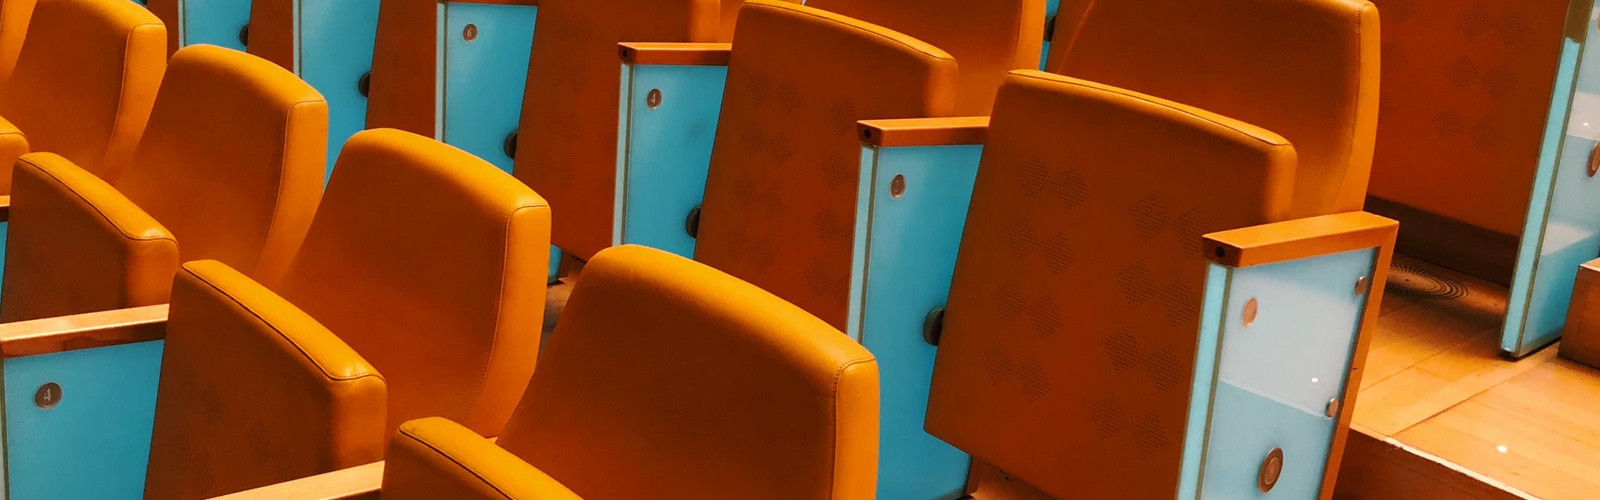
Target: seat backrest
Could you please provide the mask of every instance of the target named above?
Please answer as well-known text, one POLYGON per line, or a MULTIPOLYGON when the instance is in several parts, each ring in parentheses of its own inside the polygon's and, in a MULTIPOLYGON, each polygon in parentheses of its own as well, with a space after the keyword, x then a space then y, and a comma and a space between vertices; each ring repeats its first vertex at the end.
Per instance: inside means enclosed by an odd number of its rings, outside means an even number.
POLYGON ((114 183, 119 191, 179 237, 183 260, 217 259, 271 287, 280 279, 304 237, 321 196, 327 142, 328 106, 321 95, 297 76, 265 60, 216 46, 199 45, 184 48, 174 55, 146 131, 134 153, 132 165, 114 183))
MULTIPOLYGON (((132 1, 110 2, 95 0, 38 0, 13 72, 0 86, 0 114, 25 133, 32 150, 54 152, 104 179, 113 179, 127 164, 147 122, 168 59, 165 50, 165 27, 148 11, 132 1)), ((8 193, 11 164, 0 166, 0 194, 8 193)))
POLYGON ((760 0, 750 0, 742 9, 712 155, 694 258, 789 300, 840 329, 845 330, 861 145, 855 130, 857 120, 949 116, 954 110, 958 73, 955 60, 939 49, 896 32, 819 9, 760 0))
POLYGON ((496 444, 527 461, 583 498, 871 498, 875 488, 878 424, 878 368, 873 355, 834 328, 776 296, 714 269, 658 250, 623 245, 600 252, 585 268, 519 407, 496 444))
POLYGON ((1291 215, 1296 218, 1358 210, 1364 205, 1373 154, 1378 114, 1379 54, 1378 9, 1366 0, 1150 0, 1146 1, 1064 0, 1063 12, 1085 12, 1077 24, 1058 19, 1049 71, 1161 97, 1252 123, 1281 134, 1295 144, 1301 158, 1291 215))
POLYGON ((616 170, 620 65, 616 56, 619 42, 710 42, 715 38, 719 13, 717 0, 541 0, 521 115, 519 141, 514 173, 563 211, 554 222, 552 240, 563 250, 585 259, 611 244, 616 170))
POLYGON ((959 62, 961 78, 955 113, 962 115, 987 115, 991 109, 998 86, 1010 70, 1037 68, 1042 48, 1046 9, 1045 0, 809 0, 807 5, 893 29, 946 51, 959 62))
POLYGON ((386 386, 383 376, 338 337, 301 310, 243 274, 216 260, 185 263, 174 282, 158 390, 144 498, 208 498, 381 460, 385 439, 392 429, 384 427, 386 386))
MULTIPOLYGON (((745 0, 720 0, 721 10, 719 26, 716 39, 720 42, 728 42, 732 41, 735 29, 738 13, 745 0)), ((775 0, 797 4, 802 4, 805 0, 775 0)), ((629 40, 634 41, 648 42, 653 40, 629 40)))
POLYGON ((7 0, 0 3, 0 82, 3 82, 14 68, 37 0, 7 0))
POLYGON ((1296 154, 1287 140, 1261 128, 1195 108, 1096 83, 1033 71, 1019 71, 1008 77, 998 95, 968 217, 962 241, 936 362, 927 423, 928 432, 1052 495, 1092 498, 1159 498, 1176 492, 1206 269, 1201 234, 1283 220, 1289 208, 1296 154))
POLYGON ((550 210, 544 200, 520 182, 467 152, 406 132, 382 128, 358 133, 344 146, 315 220, 277 292, 343 339, 383 374, 389 386, 388 430, 407 420, 431 416, 444 416, 487 436, 498 435, 532 373, 541 331, 549 247, 550 210))

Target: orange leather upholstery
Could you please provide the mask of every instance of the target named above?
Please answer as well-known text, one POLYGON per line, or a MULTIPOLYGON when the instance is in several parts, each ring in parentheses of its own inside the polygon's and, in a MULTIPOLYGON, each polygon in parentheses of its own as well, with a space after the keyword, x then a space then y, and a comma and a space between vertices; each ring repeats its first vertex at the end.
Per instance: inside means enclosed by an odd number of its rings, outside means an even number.
POLYGON ((864 119, 938 117, 952 114, 957 93, 957 61, 939 49, 890 30, 817 9, 762 0, 750 0, 741 12, 709 173, 695 258, 783 297, 844 331, 845 327, 860 151, 855 122, 864 119))
POLYGON ((1064 0, 1062 12, 1085 11, 1079 24, 1058 18, 1049 70, 1057 73, 1150 94, 1246 121, 1282 134, 1296 145, 1301 157, 1291 214, 1295 218, 1357 210, 1363 206, 1372 162, 1378 115, 1379 45, 1378 9, 1366 0, 1291 0, 1268 2, 1256 0, 1172 0, 1126 1, 1064 0))
POLYGON ((1287 140, 1264 129, 1199 109, 1104 85, 1035 71, 1020 71, 1007 78, 999 93, 968 217, 963 237, 934 376, 926 428, 933 434, 1052 495, 1092 498, 1158 498, 1176 491, 1207 262, 1203 255, 1201 234, 1283 220, 1289 211, 1297 154, 1287 140))
POLYGON ((498 435, 527 384, 538 348, 548 248, 549 209, 533 191, 479 158, 429 139, 392 129, 360 132, 347 143, 303 248, 276 294, 217 264, 190 264, 178 285, 206 292, 174 295, 146 496, 153 498, 184 498, 228 493, 381 459, 384 438, 406 420, 439 414, 465 423, 480 435, 498 435), (426 238, 417 238, 417 227, 429 228, 426 238))
POLYGON ((170 499, 205 498, 380 460, 388 428, 384 427, 386 380, 354 350, 310 316, 246 276, 215 260, 186 263, 173 286, 166 345, 163 356, 145 497, 170 499))
MULTIPOLYGON (((716 40, 719 42, 729 42, 733 40, 738 13, 745 0, 720 0, 721 5, 720 22, 716 40)), ((797 4, 803 3, 803 0, 773 0, 797 4)), ((653 42, 657 40, 629 40, 627 41, 653 42)))
POLYGON ((166 52, 169 56, 174 54, 181 47, 179 38, 180 32, 178 28, 180 22, 179 17, 179 0, 147 0, 145 7, 166 25, 173 28, 166 30, 166 52))
MULTIPOLYGON (((151 13, 133 2, 106 2, 98 0, 38 0, 14 69, 0 87, 0 115, 23 131, 32 150, 54 152, 103 178, 112 179, 126 166, 146 125, 166 65, 165 28, 151 13)), ((9 193, 11 158, 0 158, 0 194, 9 193)))
POLYGON ((145 134, 133 156, 135 164, 113 185, 69 172, 78 168, 57 156, 37 157, 30 163, 37 173, 21 174, 13 200, 4 287, 6 298, 0 305, 0 321, 12 321, 164 303, 181 255, 171 252, 133 251, 131 247, 178 239, 183 260, 218 259, 271 286, 280 280, 305 234, 321 194, 327 123, 327 104, 308 84, 266 61, 220 47, 196 45, 174 55, 145 134), (34 175, 32 185, 25 185, 22 175, 34 175))
POLYGON ((1037 68, 1042 47, 1046 8, 1044 0, 810 0, 806 5, 884 26, 933 45, 950 53, 959 62, 961 78, 955 113, 962 115, 988 115, 998 87, 1010 70, 1037 68))
POLYGON ((580 500, 580 498, 548 475, 468 429, 446 419, 432 417, 403 423, 391 441, 386 456, 381 495, 385 500, 494 499, 580 500))
POLYGON ((16 164, 6 255, 6 268, 0 288, 5 298, 0 303, 0 323, 29 320, 89 312, 166 303, 172 279, 180 261, 176 240, 170 231, 105 182, 54 153, 32 153, 23 156, 16 164))
POLYGON ((623 245, 600 252, 585 268, 521 403, 497 443, 586 499, 677 498, 871 498, 875 488, 878 424, 878 370, 873 355, 834 328, 776 296, 714 269, 658 250, 623 245))
POLYGON ((389 430, 408 420, 430 416, 446 416, 485 436, 498 435, 533 370, 541 331, 549 247, 550 207, 529 188, 485 162, 453 147, 398 130, 371 130, 360 133, 344 147, 323 204, 283 284, 275 290, 336 333, 377 367, 389 382, 389 430))
POLYGON ((710 42, 717 35, 718 0, 542 0, 540 4, 519 130, 530 131, 520 135, 514 173, 560 208, 562 215, 554 221, 552 240, 560 248, 584 260, 611 244, 616 178, 619 78, 618 43, 633 41, 672 42, 710 42))
POLYGON ((6 79, 16 64, 32 14, 37 0, 7 0, 0 3, 0 83, 6 79))

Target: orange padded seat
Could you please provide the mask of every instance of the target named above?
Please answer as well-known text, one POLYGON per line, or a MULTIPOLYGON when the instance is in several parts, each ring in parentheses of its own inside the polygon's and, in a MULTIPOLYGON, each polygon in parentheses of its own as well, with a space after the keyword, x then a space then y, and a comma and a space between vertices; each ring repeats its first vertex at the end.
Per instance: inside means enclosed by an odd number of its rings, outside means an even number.
POLYGON ((955 113, 962 115, 988 115, 993 104, 997 88, 1010 70, 1037 68, 1042 47, 1046 8, 1045 0, 810 0, 806 5, 880 25, 926 42, 946 51, 960 63, 961 77, 955 113))
POLYGON ((797 307, 726 274, 662 251, 635 246, 622 246, 600 252, 585 268, 518 409, 494 445, 438 418, 406 423, 391 443, 382 490, 383 498, 504 498, 583 498, 590 500, 664 498, 869 499, 875 488, 878 423, 878 369, 873 356, 845 335, 797 307))
POLYGON ((563 214, 554 221, 552 241, 563 250, 585 260, 611 244, 616 177, 620 64, 617 60, 618 43, 633 41, 668 42, 709 42, 715 39, 718 27, 719 7, 716 0, 545 0, 540 3, 519 130, 530 132, 520 135, 514 171, 516 176, 547 197, 563 214))
POLYGON ((0 323, 163 303, 167 301, 173 274, 182 260, 218 259, 265 283, 276 285, 299 247, 321 195, 328 109, 319 94, 295 76, 264 60, 212 45, 184 48, 173 57, 142 141, 132 155, 132 166, 112 184, 99 179, 60 155, 34 152, 18 162, 7 249, 0 323))
POLYGON ((953 112, 958 88, 956 61, 940 49, 884 28, 809 7, 758 0, 750 0, 741 13, 708 177, 695 258, 791 301, 840 329, 845 330, 861 143, 855 132, 858 119, 945 117, 953 112))
POLYGON ((1286 220, 1296 170, 1296 151, 1285 139, 1264 129, 1203 110, 1096 83, 1031 70, 1010 75, 999 92, 968 218, 964 232, 938 354, 927 420, 928 432, 1052 495, 1091 498, 1156 498, 1177 490, 1207 265, 1202 250, 1202 234, 1286 220))
POLYGON ((37 0, 6 0, 0 3, 0 83, 5 80, 15 66, 37 0))
POLYGON ((1052 72, 1145 93, 1243 120, 1282 134, 1296 145, 1301 157, 1290 215, 1297 218, 1360 210, 1364 203, 1373 156, 1378 114, 1379 64, 1379 10, 1366 0, 1207 0, 1147 0, 1143 1, 1063 0, 1060 12, 1085 12, 1076 23, 1058 17, 1048 69, 1052 72))
POLYGON ((358 133, 344 147, 320 210, 282 284, 271 290, 214 261, 185 264, 174 290, 159 389, 146 493, 147 498, 198 498, 228 493, 380 460, 386 437, 404 421, 431 416, 448 417, 487 437, 499 434, 533 372, 542 321, 550 210, 537 194, 490 164, 459 150, 407 132, 385 129, 358 133))
MULTIPOLYGON (((10 192, 13 163, 18 156, 31 150, 56 153, 102 178, 113 179, 126 167, 147 122, 166 64, 165 29, 158 19, 136 3, 95 0, 38 0, 11 73, 0 85, 0 196, 10 192)), ((0 21, 0 29, 14 27, 11 21, 0 21)), ((11 15, 13 7, 8 4, 0 15, 11 15)), ((0 35, 0 54, 5 40, 14 35, 0 35)))

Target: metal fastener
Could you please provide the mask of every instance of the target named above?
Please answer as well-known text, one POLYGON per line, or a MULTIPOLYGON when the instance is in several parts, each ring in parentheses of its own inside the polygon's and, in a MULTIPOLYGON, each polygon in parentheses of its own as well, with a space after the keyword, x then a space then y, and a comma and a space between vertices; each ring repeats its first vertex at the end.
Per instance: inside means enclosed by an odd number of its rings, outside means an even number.
POLYGON ((1600 170, 1600 143, 1597 143, 1589 156, 1587 173, 1590 178, 1594 177, 1600 170))
POLYGON ((1275 448, 1264 458, 1258 474, 1258 490, 1262 493, 1267 493, 1271 491, 1276 484, 1282 471, 1283 463, 1283 452, 1281 448, 1275 448))
POLYGON ((1242 325, 1247 328, 1253 324, 1257 317, 1259 305, 1257 299, 1253 297, 1246 302, 1243 308, 1242 315, 1242 325))
POLYGON ((897 199, 902 197, 906 188, 906 181, 903 174, 898 174, 891 180, 890 187, 890 194, 892 198, 897 199))
POLYGON ((658 89, 653 89, 648 92, 646 102, 647 106, 651 109, 656 109, 661 105, 663 96, 661 91, 658 89))
POLYGON ((1338 415, 1340 406, 1340 401, 1336 398, 1329 401, 1326 408, 1325 415, 1330 418, 1336 417, 1338 415))
POLYGON ((52 382, 47 382, 39 387, 35 393, 34 402, 38 408, 48 410, 58 405, 62 397, 62 389, 59 384, 52 382))
POLYGON ((1369 288, 1369 281, 1366 276, 1358 277, 1354 290, 1355 295, 1360 296, 1366 294, 1369 288))
POLYGON ((364 97, 368 97, 370 92, 371 72, 369 71, 363 74, 358 80, 357 85, 357 89, 359 94, 364 97))
POLYGON ((519 130, 514 130, 506 136, 503 142, 503 153, 509 158, 515 159, 516 157, 519 134, 519 130))
POLYGON ((238 38, 241 45, 248 46, 249 36, 249 25, 248 23, 242 26, 238 34, 238 38))
POLYGON ((463 31, 463 39, 467 42, 472 42, 478 37, 478 29, 475 24, 467 24, 463 31))
POLYGON ((934 307, 925 318, 923 326, 923 335, 924 341, 930 345, 938 346, 942 337, 942 332, 944 325, 945 307, 934 307))
POLYGON ((688 214, 685 221, 685 230, 689 237, 693 238, 697 238, 699 229, 702 211, 700 206, 695 206, 688 214))

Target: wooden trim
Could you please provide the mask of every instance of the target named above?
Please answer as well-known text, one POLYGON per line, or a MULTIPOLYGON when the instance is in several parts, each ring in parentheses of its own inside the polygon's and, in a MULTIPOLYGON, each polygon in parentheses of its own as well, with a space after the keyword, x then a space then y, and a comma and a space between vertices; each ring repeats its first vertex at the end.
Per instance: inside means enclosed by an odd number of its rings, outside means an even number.
POLYGON ((9 219, 9 212, 11 204, 11 195, 6 195, 4 196, 0 196, 0 222, 7 222, 9 219))
POLYGON ((1372 431, 1360 428, 1352 428, 1333 497, 1344 500, 1435 499, 1514 500, 1534 500, 1532 496, 1423 451, 1403 444, 1395 440, 1382 438, 1372 431))
POLYGON ((226 495, 216 498, 220 500, 274 500, 283 499, 306 500, 365 499, 377 499, 381 488, 385 462, 380 461, 372 463, 226 495))
POLYGON ((27 321, 0 324, 0 358, 12 358, 56 353, 165 339, 168 305, 157 305, 27 321))
POLYGON ((1600 368, 1600 285, 1600 258, 1581 265, 1577 273, 1574 289, 1559 349, 1560 356, 1591 367, 1600 368))
POLYGON ((663 43, 625 42, 619 44, 619 55, 624 63, 635 65, 675 65, 698 66, 727 66, 731 57, 731 43, 663 43))
POLYGON ((966 117, 862 120, 858 124, 858 135, 865 143, 880 147, 946 146, 957 145, 980 145, 985 143, 990 119, 986 116, 966 117))
POLYGON ((1213 233, 1204 235, 1204 249, 1207 259, 1236 268, 1242 268, 1295 260, 1361 249, 1393 246, 1398 226, 1396 221, 1364 212, 1348 212, 1339 214, 1313 217, 1213 233))
POLYGON ((1369 196, 1366 201, 1366 211, 1400 221, 1404 229, 1398 234, 1397 252, 1505 286, 1511 283, 1521 238, 1516 235, 1502 233, 1385 199, 1369 196))

